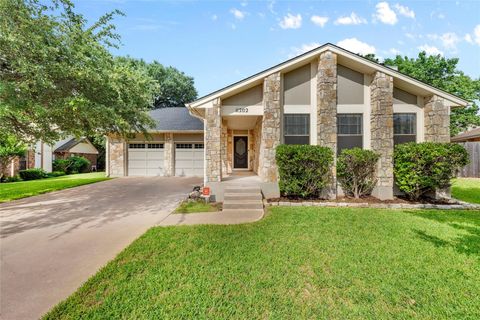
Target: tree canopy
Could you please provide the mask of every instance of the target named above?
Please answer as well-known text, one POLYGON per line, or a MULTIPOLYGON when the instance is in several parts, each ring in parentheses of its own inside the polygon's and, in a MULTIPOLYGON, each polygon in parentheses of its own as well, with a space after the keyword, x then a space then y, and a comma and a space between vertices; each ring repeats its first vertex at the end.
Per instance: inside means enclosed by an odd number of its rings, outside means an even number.
POLYGON ((480 100, 480 79, 473 79, 457 68, 459 58, 446 58, 439 55, 434 56, 428 55, 424 52, 420 52, 417 58, 409 58, 398 55, 393 59, 385 59, 384 64, 388 66, 397 66, 399 72, 403 73, 443 90, 463 98, 472 102, 471 106, 464 108, 452 108, 450 128, 451 135, 455 135, 466 130, 472 126, 480 126, 479 104, 480 100))
POLYGON ((123 13, 116 11, 106 14, 90 26, 83 16, 74 12, 74 5, 68 0, 50 0, 51 5, 45 5, 36 0, 1 0, 0 5, 0 116, 1 130, 3 134, 12 134, 21 140, 30 141, 41 139, 47 142, 53 142, 63 135, 72 134, 77 136, 113 133, 125 134, 132 131, 144 131, 153 123, 147 112, 153 103, 153 96, 159 89, 158 83, 150 77, 144 69, 133 67, 120 58, 115 58, 107 49, 118 46, 119 37, 115 32, 115 26, 111 23, 113 18, 123 13))

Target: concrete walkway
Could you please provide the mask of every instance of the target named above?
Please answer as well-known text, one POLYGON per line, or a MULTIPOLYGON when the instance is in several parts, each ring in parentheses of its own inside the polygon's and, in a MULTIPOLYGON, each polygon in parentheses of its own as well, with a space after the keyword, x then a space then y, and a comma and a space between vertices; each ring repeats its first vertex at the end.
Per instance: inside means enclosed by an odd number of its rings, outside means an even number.
POLYGON ((0 319, 37 319, 59 302, 74 292, 78 287, 116 255, 149 228, 164 221, 194 185, 201 185, 201 178, 158 177, 144 178, 135 178, 121 178, 0 204, 0 319))
POLYGON ((262 219, 264 215, 264 210, 229 210, 224 212, 202 213, 176 214, 171 214, 164 219, 158 224, 161 226, 196 225, 206 224, 227 225, 240 224, 254 222, 262 219))

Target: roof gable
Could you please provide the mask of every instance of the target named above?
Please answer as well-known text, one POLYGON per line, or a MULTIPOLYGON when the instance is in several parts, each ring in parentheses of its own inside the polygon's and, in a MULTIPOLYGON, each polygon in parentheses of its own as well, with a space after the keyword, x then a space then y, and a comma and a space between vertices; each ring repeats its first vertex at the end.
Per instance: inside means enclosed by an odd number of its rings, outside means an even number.
POLYGON ((187 107, 192 108, 197 108, 213 100, 222 96, 237 93, 256 85, 269 75, 276 72, 286 72, 303 65, 316 58, 323 52, 329 50, 335 53, 339 56, 338 62, 341 63, 342 61, 355 64, 362 70, 357 70, 365 73, 369 72, 380 71, 393 77, 400 85, 401 89, 412 89, 424 95, 431 94, 435 94, 449 101, 452 106, 467 106, 469 102, 457 96, 427 84, 421 81, 406 75, 398 71, 367 59, 359 55, 329 43, 323 45, 265 70, 204 96, 188 104, 187 107))

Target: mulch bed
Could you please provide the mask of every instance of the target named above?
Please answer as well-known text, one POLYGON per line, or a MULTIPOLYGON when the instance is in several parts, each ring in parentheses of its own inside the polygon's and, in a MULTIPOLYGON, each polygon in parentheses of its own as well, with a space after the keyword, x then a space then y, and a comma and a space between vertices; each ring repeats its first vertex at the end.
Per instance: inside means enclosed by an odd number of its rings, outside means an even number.
POLYGON ((268 199, 268 203, 277 202, 288 202, 292 203, 313 202, 326 202, 330 203, 334 202, 341 203, 357 203, 380 204, 427 204, 444 205, 459 204, 459 202, 453 199, 443 199, 423 198, 416 201, 412 201, 400 196, 395 198, 391 200, 381 200, 372 196, 366 196, 358 199, 351 197, 340 197, 336 199, 305 199, 294 197, 284 197, 268 199))

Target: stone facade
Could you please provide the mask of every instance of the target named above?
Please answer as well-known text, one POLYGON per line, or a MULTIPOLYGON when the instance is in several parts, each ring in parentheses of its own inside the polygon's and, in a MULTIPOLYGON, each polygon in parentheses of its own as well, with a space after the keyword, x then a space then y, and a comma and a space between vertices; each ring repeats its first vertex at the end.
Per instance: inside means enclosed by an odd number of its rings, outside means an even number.
POLYGON ((262 120, 259 162, 258 174, 263 182, 276 182, 278 179, 278 172, 275 159, 276 147, 280 144, 281 132, 281 105, 280 101, 281 91, 281 77, 280 73, 275 73, 268 76, 264 79, 263 92, 263 104, 264 112, 262 120))
POLYGON ((226 123, 226 121, 222 121, 221 136, 221 154, 222 172, 222 176, 224 176, 228 175, 228 160, 227 156, 228 150, 228 131, 226 123))
POLYGON ((334 164, 331 171, 331 182, 329 187, 327 187, 323 196, 327 198, 336 198, 336 159, 337 137, 337 57, 335 53, 327 51, 320 55, 318 64, 317 77, 317 131, 318 143, 320 146, 329 147, 332 151, 334 155, 334 164))
POLYGON ((164 139, 164 175, 167 176, 174 176, 175 174, 175 163, 174 159, 175 147, 173 133, 165 133, 164 139))
POLYGON ((231 129, 227 129, 227 173, 230 174, 232 173, 233 167, 233 130, 231 129))
POLYGON ((394 148, 393 135, 393 78, 381 72, 376 72, 373 76, 372 82, 370 86, 371 106, 371 116, 370 120, 371 128, 371 149, 380 154, 377 173, 378 181, 372 195, 383 200, 393 198, 393 187, 394 183, 393 170, 393 152, 394 148))
POLYGON ((213 107, 205 109, 205 150, 206 182, 221 182, 222 176, 222 164, 221 155, 222 143, 221 138, 222 134, 221 105, 220 99, 216 99, 213 103, 213 107))
POLYGON ((109 154, 109 165, 108 163, 109 168, 108 172, 109 176, 123 176, 126 174, 125 161, 126 143, 122 138, 114 137, 108 137, 107 141, 109 145, 108 144, 109 154))
POLYGON ((253 142, 254 146, 253 161, 253 166, 252 168, 255 173, 258 174, 259 170, 258 171, 259 165, 260 150, 261 144, 262 124, 262 118, 258 119, 253 130, 253 142))
POLYGON ((445 103, 443 99, 435 95, 433 95, 425 98, 424 109, 425 137, 425 141, 430 142, 450 142, 450 134, 449 127, 450 123, 449 108, 445 103))

